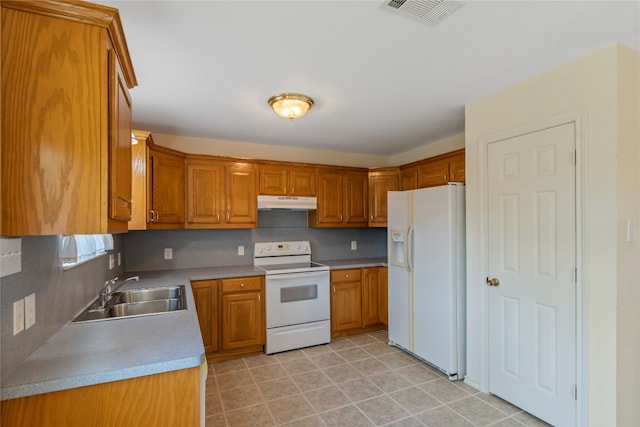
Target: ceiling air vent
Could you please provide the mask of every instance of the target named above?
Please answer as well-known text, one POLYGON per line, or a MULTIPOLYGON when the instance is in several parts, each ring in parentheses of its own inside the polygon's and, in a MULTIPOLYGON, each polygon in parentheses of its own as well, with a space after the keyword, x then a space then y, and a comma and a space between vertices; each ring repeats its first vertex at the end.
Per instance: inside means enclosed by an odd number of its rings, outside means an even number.
POLYGON ((411 17, 432 26, 434 26, 439 23, 464 4, 456 1, 434 0, 391 0, 384 3, 381 7, 386 10, 396 12, 402 15, 411 17))

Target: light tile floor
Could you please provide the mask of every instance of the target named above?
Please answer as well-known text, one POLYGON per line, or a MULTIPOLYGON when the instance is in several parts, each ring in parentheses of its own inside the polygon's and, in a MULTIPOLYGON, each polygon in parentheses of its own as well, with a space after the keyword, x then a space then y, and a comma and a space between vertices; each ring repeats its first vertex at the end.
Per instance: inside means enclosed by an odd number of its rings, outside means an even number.
POLYGON ((518 408, 492 395, 481 393, 461 381, 451 382, 443 374, 396 348, 388 345, 386 332, 381 331, 334 340, 329 344, 267 356, 263 354, 210 364, 206 387, 206 427, 267 426, 326 426, 330 427, 389 426, 407 427, 418 426, 547 426, 543 422, 518 408))

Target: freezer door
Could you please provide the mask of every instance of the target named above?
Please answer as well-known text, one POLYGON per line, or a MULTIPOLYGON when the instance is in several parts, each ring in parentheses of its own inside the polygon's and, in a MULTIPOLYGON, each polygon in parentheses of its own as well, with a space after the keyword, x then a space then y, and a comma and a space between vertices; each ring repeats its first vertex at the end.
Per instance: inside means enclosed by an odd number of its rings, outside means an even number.
POLYGON ((388 192, 388 256, 389 260, 402 258, 402 262, 390 262, 388 268, 388 334, 390 342, 410 350, 412 331, 412 306, 410 302, 411 298, 411 277, 408 265, 409 250, 410 200, 410 192, 388 192), (393 232, 400 234, 400 239, 396 237, 394 242, 393 232))

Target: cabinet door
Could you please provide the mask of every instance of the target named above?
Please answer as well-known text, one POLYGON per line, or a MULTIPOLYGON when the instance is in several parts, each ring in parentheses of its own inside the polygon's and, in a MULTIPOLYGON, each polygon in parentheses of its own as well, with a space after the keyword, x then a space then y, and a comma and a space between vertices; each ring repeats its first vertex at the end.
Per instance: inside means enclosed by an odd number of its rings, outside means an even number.
POLYGON ((315 171, 310 168, 291 168, 289 171, 288 187, 288 193, 294 196, 316 196, 316 180, 315 171))
POLYGON ((379 272, 377 267, 363 269, 362 292, 362 326, 365 327, 380 323, 380 312, 379 308, 380 304, 379 297, 380 299, 379 272))
POLYGON ((183 226, 184 222, 185 201, 184 168, 184 159, 170 154, 158 152, 150 150, 151 174, 151 200, 148 204, 153 212, 152 214, 150 228, 156 225, 173 225, 179 227, 183 226))
POLYGON ((419 167, 419 188, 429 187, 443 185, 448 182, 449 170, 449 158, 442 158, 431 161, 424 164, 419 167))
POLYGON ((369 190, 368 194, 369 206, 369 227, 387 227, 387 191, 397 191, 399 188, 399 176, 397 172, 373 172, 369 174, 369 190))
POLYGON ((343 219, 343 205, 344 201, 343 194, 343 174, 339 172, 320 172, 318 176, 318 201, 317 211, 313 214, 318 216, 316 222, 319 224, 342 223, 343 219))
POLYGON ((132 145, 132 193, 133 207, 132 218, 128 225, 129 230, 147 230, 147 139, 151 137, 149 132, 133 130, 136 139, 136 143, 132 145))
POLYGON ((463 150, 462 152, 455 155, 451 157, 449 161, 450 165, 449 167, 450 173, 449 181, 454 182, 465 182, 465 154, 463 150))
POLYGON ((345 201, 344 222, 353 225, 366 225, 368 222, 368 205, 367 201, 368 185, 368 176, 366 172, 354 172, 345 174, 345 201))
POLYGON ((262 166, 259 171, 259 194, 268 195, 287 195, 287 176, 288 174, 286 169, 281 167, 267 166, 262 166))
POLYGON ((199 324, 205 350, 206 354, 214 353, 219 350, 218 329, 218 281, 214 280, 206 280, 202 281, 196 281, 192 282, 192 287, 199 324))
POLYGON ((335 332, 362 327, 361 297, 361 281, 352 281, 346 282, 332 283, 331 304, 331 331, 335 332))
POLYGON ((110 203, 109 218, 124 222, 118 227, 119 231, 127 231, 127 223, 132 217, 132 153, 131 149, 132 131, 132 108, 128 88, 114 50, 110 48, 108 52, 110 90, 109 95, 110 126, 109 137, 109 195, 110 203))
POLYGON ((255 167, 249 164, 237 163, 226 167, 226 222, 235 226, 254 227, 257 223, 257 175, 255 167))
POLYGON ((252 291, 254 292, 245 292, 222 294, 222 350, 231 350, 251 346, 255 346, 264 344, 265 329, 264 316, 263 300, 261 292, 252 291))
POLYGON ((388 326, 388 267, 379 267, 379 281, 380 285, 379 298, 379 314, 380 322, 384 324, 386 329, 388 326))
POLYGON ((224 217, 224 167, 210 163, 198 162, 191 162, 187 161, 187 221, 188 225, 202 226, 221 224, 224 217))
POLYGON ((400 173, 401 177, 400 178, 400 189, 403 191, 409 190, 413 190, 418 188, 418 167, 411 167, 406 169, 402 169, 400 173))

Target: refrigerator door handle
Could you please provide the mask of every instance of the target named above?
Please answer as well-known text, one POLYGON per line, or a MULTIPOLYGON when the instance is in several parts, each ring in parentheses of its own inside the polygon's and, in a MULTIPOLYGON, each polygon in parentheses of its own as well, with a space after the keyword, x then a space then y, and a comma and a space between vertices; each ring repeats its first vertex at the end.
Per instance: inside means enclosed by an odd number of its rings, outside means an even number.
POLYGON ((406 253, 408 270, 411 272, 415 271, 414 270, 413 263, 413 245, 414 229, 411 225, 407 233, 407 241, 405 251, 406 253))

